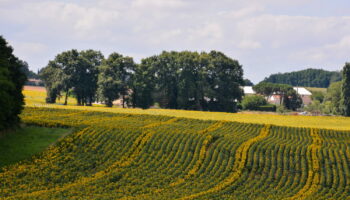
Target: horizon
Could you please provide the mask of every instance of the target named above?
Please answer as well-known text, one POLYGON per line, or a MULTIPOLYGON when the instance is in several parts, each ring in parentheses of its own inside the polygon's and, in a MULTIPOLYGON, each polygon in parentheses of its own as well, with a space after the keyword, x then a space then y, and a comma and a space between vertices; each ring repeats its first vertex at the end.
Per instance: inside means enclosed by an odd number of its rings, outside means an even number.
POLYGON ((0 33, 14 49, 14 54, 29 64, 30 70, 36 72, 61 52, 72 49, 92 49, 101 51, 106 57, 114 51, 133 58, 137 62, 144 58, 166 51, 204 51, 217 50, 238 61, 243 66, 244 76, 253 82, 258 83, 271 74, 282 73, 302 70, 310 68, 332 71, 339 71, 349 59, 347 53, 350 49, 350 16, 347 12, 350 2, 343 0, 329 2, 310 0, 305 1, 299 0, 293 2, 272 0, 256 1, 258 0, 231 2, 227 0, 222 0, 214 3, 210 1, 154 0, 113 1, 109 0, 95 1, 52 1, 38 0, 20 1, 0 0, 0 23, 2 27, 7 27, 0 33))

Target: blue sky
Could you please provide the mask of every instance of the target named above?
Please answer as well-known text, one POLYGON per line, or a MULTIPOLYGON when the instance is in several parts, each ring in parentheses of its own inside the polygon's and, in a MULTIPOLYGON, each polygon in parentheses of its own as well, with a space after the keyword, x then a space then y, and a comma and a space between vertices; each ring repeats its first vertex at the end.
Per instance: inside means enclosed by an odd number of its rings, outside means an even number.
POLYGON ((344 64, 350 60, 350 1, 340 0, 327 1, 321 0, 220 0, 213 1, 205 0, 102 0, 68 1, 28 0, 24 1, 14 0, 0 0, 0 32, 14 48, 16 55, 29 63, 31 69, 35 71, 43 67, 59 53, 73 48, 81 50, 86 49, 101 50, 106 57, 112 52, 117 52, 134 57, 137 62, 142 58, 156 54, 164 50, 180 50, 203 51, 218 50, 239 61, 243 66, 245 77, 256 83, 272 73, 293 71, 311 67, 332 70, 340 70, 344 64))

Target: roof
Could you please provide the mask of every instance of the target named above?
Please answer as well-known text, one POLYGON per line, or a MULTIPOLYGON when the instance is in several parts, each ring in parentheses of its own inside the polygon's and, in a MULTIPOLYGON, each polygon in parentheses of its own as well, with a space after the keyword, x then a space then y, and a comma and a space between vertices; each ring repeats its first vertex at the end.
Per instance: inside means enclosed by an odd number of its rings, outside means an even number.
POLYGON ((244 94, 256 94, 256 92, 254 91, 252 86, 243 86, 244 94))
MULTIPOLYGON (((294 90, 300 95, 305 95, 310 96, 313 94, 305 88, 303 87, 293 87, 294 90)), ((256 94, 256 92, 254 91, 252 86, 243 86, 242 89, 244 90, 244 94, 256 94)))
POLYGON ((312 93, 305 88, 301 87, 293 87, 294 90, 297 91, 298 94, 301 95, 310 95, 311 97, 312 93))

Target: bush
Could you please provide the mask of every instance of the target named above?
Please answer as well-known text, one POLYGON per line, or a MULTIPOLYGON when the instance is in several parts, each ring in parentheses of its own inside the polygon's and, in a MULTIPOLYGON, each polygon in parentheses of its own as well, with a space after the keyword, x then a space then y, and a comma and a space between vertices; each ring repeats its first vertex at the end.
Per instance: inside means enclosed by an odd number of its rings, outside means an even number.
POLYGON ((276 112, 276 105, 270 104, 268 105, 260 106, 256 109, 259 111, 275 112, 276 112))
POLYGON ((255 95, 253 96, 248 96, 244 97, 243 101, 242 102, 242 106, 244 110, 258 110, 259 107, 267 105, 267 103, 266 99, 262 96, 255 95))

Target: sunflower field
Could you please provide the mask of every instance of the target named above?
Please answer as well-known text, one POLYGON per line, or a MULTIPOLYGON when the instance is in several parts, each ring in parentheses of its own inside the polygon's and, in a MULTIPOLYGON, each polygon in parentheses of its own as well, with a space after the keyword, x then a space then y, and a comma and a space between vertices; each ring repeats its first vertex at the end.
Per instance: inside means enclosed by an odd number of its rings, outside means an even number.
POLYGON ((281 126, 274 124, 236 122, 228 120, 207 120, 172 116, 109 112, 78 109, 67 109, 48 107, 31 107, 27 106, 21 116, 24 123, 37 126, 70 128, 75 130, 41 153, 27 160, 0 169, 0 199, 144 199, 259 199, 350 199, 350 131, 320 128, 281 126))

